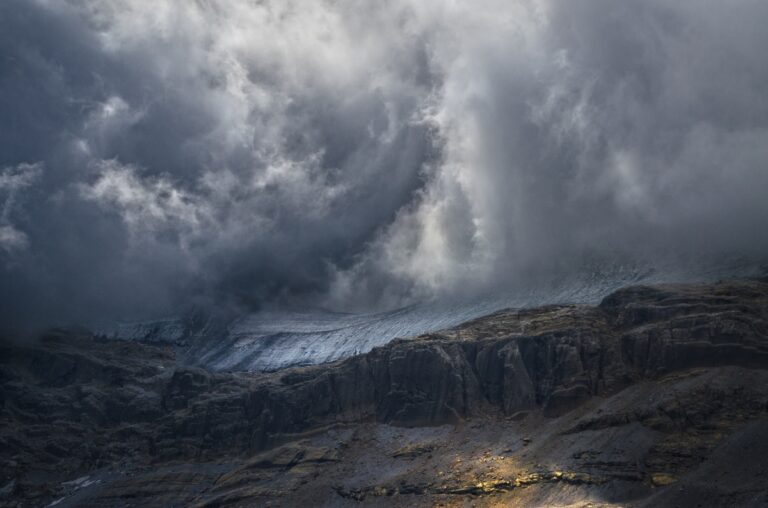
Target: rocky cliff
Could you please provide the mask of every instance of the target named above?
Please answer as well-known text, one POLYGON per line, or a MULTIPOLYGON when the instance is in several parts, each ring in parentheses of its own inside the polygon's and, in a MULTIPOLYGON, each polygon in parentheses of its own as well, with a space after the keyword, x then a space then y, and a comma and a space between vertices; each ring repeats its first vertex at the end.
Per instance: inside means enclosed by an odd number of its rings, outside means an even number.
POLYGON ((760 454, 768 438, 768 280, 745 280, 698 286, 677 285, 632 287, 613 293, 596 306, 555 306, 499 312, 442 332, 397 341, 337 363, 286 370, 270 374, 216 373, 177 365, 171 350, 133 343, 105 341, 68 332, 50 333, 33 343, 4 343, 0 352, 0 464, 2 468, 0 506, 36 506, 54 502, 59 506, 198 505, 376 505, 491 504, 549 505, 610 504, 711 506, 768 503, 768 454, 760 454), (720 467, 738 472, 729 477, 720 467))

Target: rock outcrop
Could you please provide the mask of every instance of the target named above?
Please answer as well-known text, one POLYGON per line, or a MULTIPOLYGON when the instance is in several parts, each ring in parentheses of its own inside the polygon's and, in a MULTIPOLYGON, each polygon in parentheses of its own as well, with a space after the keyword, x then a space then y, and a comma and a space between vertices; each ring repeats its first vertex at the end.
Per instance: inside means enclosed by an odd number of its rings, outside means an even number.
MULTIPOLYGON (((725 365, 768 368, 768 284, 757 281, 696 287, 680 286, 630 288, 610 295, 599 307, 555 306, 523 311, 503 311, 452 330, 394 342, 365 354, 332 365, 292 370, 274 375, 250 379, 248 389, 224 394, 201 382, 200 397, 191 399, 188 410, 167 423, 167 435, 202 443, 201 454, 218 448, 256 451, 270 444, 280 434, 301 432, 331 421, 375 421, 400 425, 434 425, 497 412, 507 415, 540 406, 550 416, 566 412, 592 396, 610 393, 637 381, 685 368, 725 365), (207 426, 187 425, 188 420, 205 421, 207 426)), ((175 373, 170 386, 175 386, 176 378, 190 376, 190 372, 175 373)))
MULTIPOLYGON (((170 350, 132 343, 103 341, 69 332, 49 332, 36 343, 5 343, 0 351, 0 506, 31 505, 63 499, 62 504, 97 487, 64 487, 65 481, 98 470, 101 505, 122 505, 126 491, 159 505, 206 501, 244 506, 282 499, 301 485, 312 486, 325 467, 344 468, 344 454, 373 445, 349 433, 341 447, 306 441, 325 439, 342 428, 399 428, 418 436, 419 428, 450 424, 463 438, 474 435, 481 446, 493 442, 484 431, 465 430, 472 421, 495 422, 490 427, 514 432, 538 420, 565 448, 577 437, 632 427, 642 429, 640 441, 618 454, 627 460, 605 460, 606 450, 580 450, 563 459, 560 453, 539 449, 539 457, 555 458, 572 469, 534 463, 478 480, 448 473, 419 483, 370 482, 362 486, 332 485, 336 503, 391 499, 393 493, 430 498, 430 503, 441 496, 519 495, 520 488, 589 486, 610 492, 616 482, 645 485, 628 487, 628 497, 653 494, 648 490, 669 485, 704 461, 730 433, 754 422, 764 421, 768 412, 768 280, 745 280, 708 285, 633 287, 609 295, 599 306, 556 306, 499 312, 452 329, 409 339, 399 339, 359 356, 321 366, 289 369, 271 374, 213 373, 197 368, 177 366, 170 350), (144 475, 140 486, 116 470, 146 471, 148 464, 163 471, 165 485, 179 485, 175 495, 157 486, 157 477, 144 475), (652 393, 655 400, 634 401, 633 393, 652 393), (287 490, 258 486, 271 478, 287 490), (279 482, 273 479, 277 471, 293 471, 279 482), (230 466, 211 467, 211 461, 230 461, 230 466), (162 464, 188 464, 183 471, 162 464)), ((445 459, 451 453, 446 443, 410 443, 419 453, 398 452, 407 442, 387 451, 392 463, 445 459)), ((533 450, 522 440, 514 448, 533 450)))

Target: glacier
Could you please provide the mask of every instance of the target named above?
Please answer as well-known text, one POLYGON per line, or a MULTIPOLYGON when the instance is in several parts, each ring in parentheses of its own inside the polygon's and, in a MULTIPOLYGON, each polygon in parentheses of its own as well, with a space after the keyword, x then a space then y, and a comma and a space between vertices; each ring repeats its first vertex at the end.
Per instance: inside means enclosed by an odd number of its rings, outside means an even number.
POLYGON ((222 318, 199 313, 185 316, 151 320, 102 323, 90 327, 95 334, 107 339, 140 341, 172 348, 181 364, 199 366, 215 371, 237 371, 266 372, 296 366, 326 363, 367 352, 396 338, 406 338, 456 326, 463 322, 507 308, 523 308, 549 304, 593 304, 620 287, 635 284, 669 282, 706 282, 728 277, 759 275, 765 271, 752 266, 735 266, 697 267, 684 271, 614 268, 608 272, 603 268, 549 285, 498 293, 482 299, 427 302, 385 312, 352 314, 319 309, 289 310, 265 310, 222 318))

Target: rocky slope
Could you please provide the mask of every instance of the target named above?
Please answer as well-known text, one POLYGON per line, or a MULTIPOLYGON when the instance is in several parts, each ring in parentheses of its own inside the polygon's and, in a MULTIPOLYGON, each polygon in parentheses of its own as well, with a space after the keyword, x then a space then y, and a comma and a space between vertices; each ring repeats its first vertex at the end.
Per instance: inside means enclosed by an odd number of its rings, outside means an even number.
POLYGON ((178 365, 171 349, 53 332, 33 344, 4 343, 0 352, 0 506, 239 506, 468 505, 766 506, 768 498, 768 280, 743 280, 710 285, 638 286, 612 293, 598 306, 557 306, 499 312, 439 333, 399 340, 337 363, 286 370, 270 374, 218 373, 178 365))

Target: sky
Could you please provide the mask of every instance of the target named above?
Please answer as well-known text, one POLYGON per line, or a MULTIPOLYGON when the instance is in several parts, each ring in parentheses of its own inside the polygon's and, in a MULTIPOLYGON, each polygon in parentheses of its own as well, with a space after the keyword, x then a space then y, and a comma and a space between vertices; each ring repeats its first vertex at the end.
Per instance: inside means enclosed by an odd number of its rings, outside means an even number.
POLYGON ((385 0, 3 0, 0 4, 0 327, 20 327, 103 318, 155 316, 203 305, 256 309, 264 305, 310 304, 343 310, 384 309, 426 299, 482 294, 598 266, 659 262, 670 257, 689 263, 712 256, 736 255, 763 263, 768 257, 768 70, 766 61, 768 5, 764 0, 646 0, 622 3, 612 0, 385 0))

